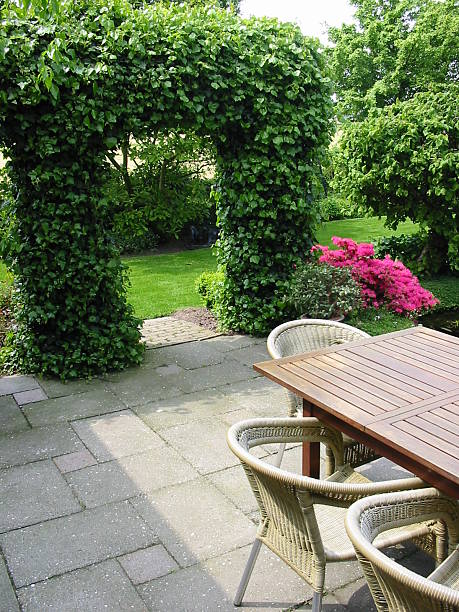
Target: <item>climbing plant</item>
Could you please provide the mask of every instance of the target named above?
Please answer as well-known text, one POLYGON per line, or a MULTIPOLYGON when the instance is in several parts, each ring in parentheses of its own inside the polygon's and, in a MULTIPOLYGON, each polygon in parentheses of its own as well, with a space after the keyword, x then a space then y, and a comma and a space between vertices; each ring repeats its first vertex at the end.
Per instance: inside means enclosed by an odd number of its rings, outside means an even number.
POLYGON ((62 4, 58 16, 4 10, 0 38, 0 143, 9 160, 7 168, 13 191, 14 224, 10 251, 16 282, 16 333, 10 355, 11 363, 25 370, 70 377, 124 367, 141 359, 138 324, 126 300, 124 270, 106 229, 110 224, 110 209, 102 194, 109 154, 119 148, 127 133, 140 140, 161 129, 182 127, 211 137, 216 150, 217 178, 215 193, 221 236, 217 257, 226 274, 222 309, 224 324, 249 333, 265 333, 281 314, 286 279, 308 245, 316 215, 313 205, 316 164, 327 141, 330 112, 329 84, 316 43, 304 38, 297 27, 267 19, 245 21, 219 8, 156 4, 136 9, 125 0, 78 0, 62 4))

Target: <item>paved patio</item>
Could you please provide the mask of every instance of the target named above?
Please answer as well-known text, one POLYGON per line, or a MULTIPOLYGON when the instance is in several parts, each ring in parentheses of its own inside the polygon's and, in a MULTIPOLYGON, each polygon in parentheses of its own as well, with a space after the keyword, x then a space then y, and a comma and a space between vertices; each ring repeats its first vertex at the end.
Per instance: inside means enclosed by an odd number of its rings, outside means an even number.
MULTIPOLYGON (((142 367, 88 381, 75 381, 68 384, 26 376, 0 377, 0 612, 27 611, 200 611, 235 610, 231 602, 254 538, 257 507, 238 462, 225 445, 226 429, 233 423, 252 416, 284 416, 282 389, 255 374, 251 365, 268 357, 263 340, 240 336, 224 336, 194 340, 190 328, 184 329, 183 344, 168 321, 168 346, 148 349, 142 367)), ((311 589, 268 550, 263 550, 248 588, 244 610, 310 609, 311 589)), ((328 566, 324 612, 375 610, 356 561, 328 566)), ((424 573, 431 567, 424 556, 408 546, 399 548, 394 554, 424 573)), ((379 477, 401 477, 404 471, 383 459, 364 471, 379 477)), ((283 467, 298 471, 300 464, 299 446, 288 449, 283 467)))

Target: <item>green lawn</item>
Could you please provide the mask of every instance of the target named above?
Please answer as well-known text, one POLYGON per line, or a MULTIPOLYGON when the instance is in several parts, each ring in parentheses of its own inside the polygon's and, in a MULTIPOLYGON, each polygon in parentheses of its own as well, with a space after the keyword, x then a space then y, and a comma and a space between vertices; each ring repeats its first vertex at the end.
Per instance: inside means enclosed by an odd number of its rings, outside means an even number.
POLYGON ((137 256, 122 259, 129 266, 131 286, 128 290, 128 298, 133 305, 137 316, 141 318, 153 318, 169 314, 177 309, 192 306, 201 306, 200 297, 194 289, 194 283, 197 276, 204 270, 211 270, 216 268, 216 260, 210 247, 170 254, 137 256))
POLYGON ((336 221, 331 221, 323 224, 316 234, 318 243, 330 246, 332 245, 331 239, 333 235, 344 238, 350 238, 357 242, 370 242, 379 237, 384 236, 406 234, 412 234, 419 230, 418 225, 414 224, 410 221, 402 222, 395 231, 390 230, 384 226, 384 218, 370 217, 372 218, 366 218, 348 219, 336 221))

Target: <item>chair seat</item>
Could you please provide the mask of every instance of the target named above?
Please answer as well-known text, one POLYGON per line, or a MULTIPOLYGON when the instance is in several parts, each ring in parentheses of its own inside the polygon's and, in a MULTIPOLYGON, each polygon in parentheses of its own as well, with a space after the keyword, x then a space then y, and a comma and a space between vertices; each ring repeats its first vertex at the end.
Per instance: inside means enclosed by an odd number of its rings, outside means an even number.
MULTIPOLYGON (((315 504, 314 509, 320 532, 322 536, 327 561, 339 561, 355 559, 355 552, 352 544, 347 535, 344 525, 347 508, 320 504, 315 504)), ((399 527, 386 531, 375 539, 374 544, 377 548, 382 548, 400 543, 429 533, 429 529, 426 523, 418 523, 403 527, 399 527)), ((364 476, 353 470, 350 466, 346 465, 325 480, 330 481, 352 484, 372 482, 364 476)))
POLYGON ((437 582, 455 590, 459 590, 459 550, 457 549, 452 554, 429 575, 429 579, 435 582, 437 582))

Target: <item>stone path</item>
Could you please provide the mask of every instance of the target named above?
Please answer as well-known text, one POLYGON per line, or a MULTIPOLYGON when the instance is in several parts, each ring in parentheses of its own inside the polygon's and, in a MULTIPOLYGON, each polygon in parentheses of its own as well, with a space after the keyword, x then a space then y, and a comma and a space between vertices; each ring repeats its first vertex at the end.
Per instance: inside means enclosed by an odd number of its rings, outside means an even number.
MULTIPOLYGON (((237 459, 228 450, 225 439, 228 426, 246 417, 284 414, 282 389, 255 374, 250 365, 267 357, 264 341, 241 336, 194 339, 186 323, 185 343, 177 344, 181 337, 167 319, 162 319, 168 343, 175 340, 173 345, 148 350, 142 367, 88 381, 75 381, 68 384, 26 376, 0 377, 0 612, 87 611, 199 611, 234 610, 232 600, 254 537, 257 516, 256 505, 237 459)), ((263 550, 246 594, 245 610, 309 609, 311 589, 293 572, 267 550, 263 550)), ((327 571, 327 593, 323 612, 375 610, 356 562, 330 565, 327 571)), ((403 546, 397 553, 426 570, 425 558, 403 546)), ((285 468, 299 470, 299 446, 286 451, 285 468)), ((386 477, 401 476, 400 468, 385 463, 386 477)), ((158 322, 154 334, 153 345, 158 342, 158 322)))
POLYGON ((201 340, 222 335, 218 332, 215 332, 190 322, 176 319, 172 317, 164 317, 160 318, 144 320, 142 331, 142 337, 148 348, 157 348, 161 346, 178 344, 197 340, 201 340))

